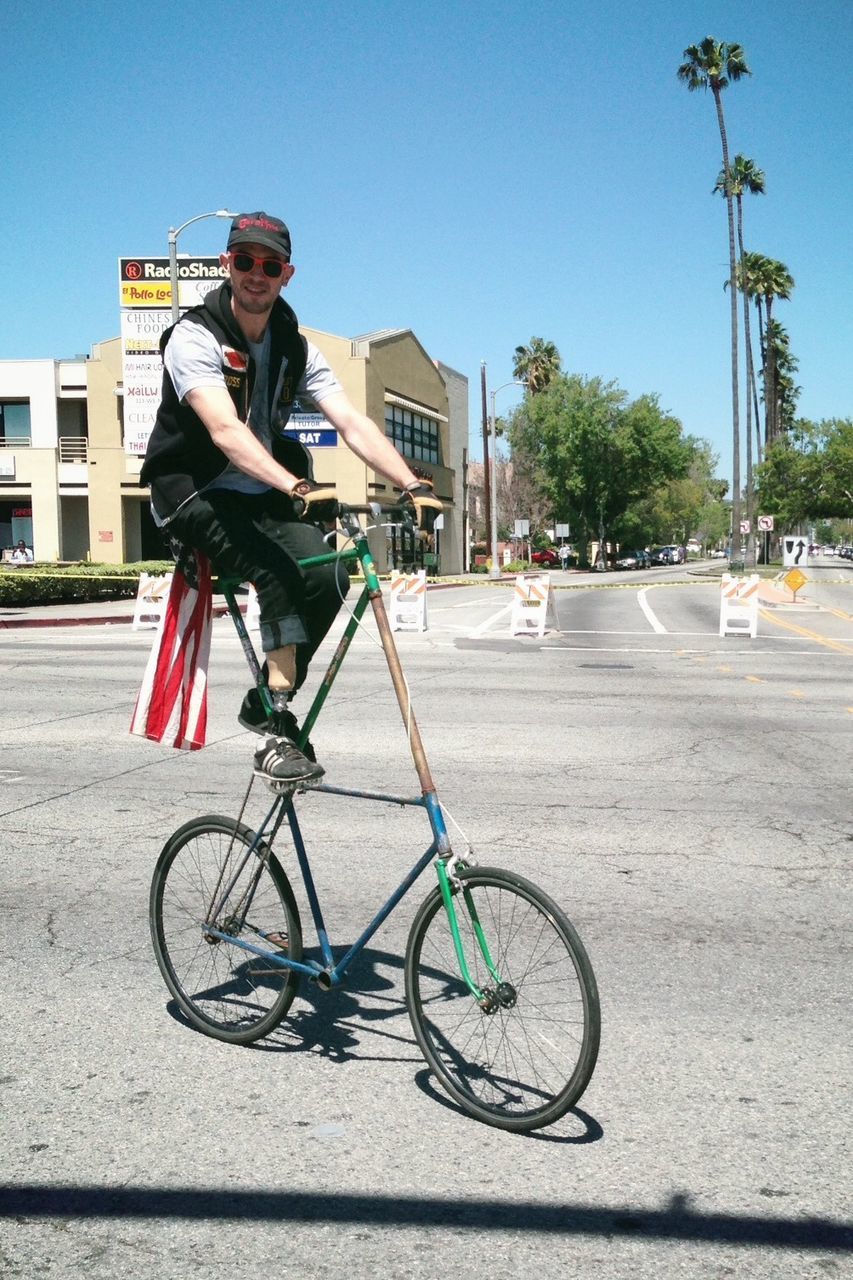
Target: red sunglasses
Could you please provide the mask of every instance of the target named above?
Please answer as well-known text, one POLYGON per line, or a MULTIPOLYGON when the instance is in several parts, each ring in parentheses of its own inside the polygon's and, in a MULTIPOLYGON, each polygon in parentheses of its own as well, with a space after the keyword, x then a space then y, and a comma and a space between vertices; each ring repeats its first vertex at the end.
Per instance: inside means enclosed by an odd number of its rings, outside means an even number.
POLYGON ((255 265, 261 266, 264 275, 271 279, 280 278, 283 273, 285 264, 278 258, 257 258, 245 252, 233 252, 231 256, 233 266, 241 273, 250 273, 255 265))

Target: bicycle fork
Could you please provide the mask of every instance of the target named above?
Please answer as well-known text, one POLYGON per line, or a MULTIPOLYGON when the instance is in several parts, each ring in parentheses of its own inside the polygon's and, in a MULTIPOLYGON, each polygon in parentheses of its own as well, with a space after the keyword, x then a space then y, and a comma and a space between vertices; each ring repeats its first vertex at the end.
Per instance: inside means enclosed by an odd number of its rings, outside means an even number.
POLYGON ((502 980, 490 952, 488 944, 471 891, 463 885, 461 892, 479 950, 488 971, 495 983, 495 987, 480 988, 474 979, 467 961, 457 915, 452 884, 452 875, 447 869, 448 861, 439 859, 436 864, 441 896, 448 919, 460 973, 466 985, 485 1014, 492 1014, 499 1008, 512 1008, 516 1002, 516 993, 512 985, 502 980))

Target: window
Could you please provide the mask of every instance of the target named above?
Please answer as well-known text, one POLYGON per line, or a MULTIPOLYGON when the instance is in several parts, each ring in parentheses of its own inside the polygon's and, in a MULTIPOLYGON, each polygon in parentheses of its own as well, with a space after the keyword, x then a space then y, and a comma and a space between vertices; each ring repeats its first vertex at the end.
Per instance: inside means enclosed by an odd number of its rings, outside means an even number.
POLYGON ((30 405, 28 401, 0 401, 0 445, 12 446, 16 444, 30 446, 31 440, 30 405))
POLYGON ((441 465, 439 425, 438 421, 394 404, 385 404, 385 432, 400 452, 409 459, 441 465))

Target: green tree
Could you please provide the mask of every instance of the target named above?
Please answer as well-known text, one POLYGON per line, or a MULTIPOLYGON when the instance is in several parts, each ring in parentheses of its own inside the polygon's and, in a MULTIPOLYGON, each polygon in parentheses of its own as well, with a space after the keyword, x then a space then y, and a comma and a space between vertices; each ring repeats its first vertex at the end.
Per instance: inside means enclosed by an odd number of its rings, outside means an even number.
POLYGON ((528 392, 531 396, 542 393, 561 369, 560 354, 554 343, 538 337, 532 337, 528 346, 516 346, 514 355, 513 378, 526 383, 528 392))
POLYGON ((718 459, 707 442, 693 437, 686 437, 683 443, 688 456, 686 472, 665 481, 651 493, 632 503, 615 527, 615 536, 625 544, 644 545, 649 542, 657 543, 686 542, 692 535, 701 542, 714 544, 728 539, 730 513, 728 505, 723 501, 728 488, 727 482, 715 476, 718 459))
POLYGON ((690 91, 710 89, 713 95, 720 134, 728 220, 731 310, 732 425, 733 435, 733 492, 732 496, 733 542, 739 559, 740 537, 740 443, 738 365, 738 332, 734 212, 727 136, 722 101, 722 92, 731 83, 751 74, 741 45, 718 42, 709 35, 700 44, 688 46, 684 51, 684 60, 676 74, 690 91))
POLYGON ((767 445, 764 461, 758 470, 759 493, 763 512, 777 516, 781 527, 788 529, 818 519, 851 518, 853 511, 853 419, 830 419, 815 423, 805 419, 797 419, 790 428, 767 445))
POLYGON ((581 550, 591 538, 604 546, 617 522, 632 502, 649 493, 666 479, 686 474, 689 460, 678 421, 661 410, 656 396, 646 395, 629 404, 627 393, 614 382, 583 378, 578 375, 558 375, 542 393, 527 397, 510 418, 509 433, 514 459, 541 494, 548 499, 550 510, 571 523, 581 550))

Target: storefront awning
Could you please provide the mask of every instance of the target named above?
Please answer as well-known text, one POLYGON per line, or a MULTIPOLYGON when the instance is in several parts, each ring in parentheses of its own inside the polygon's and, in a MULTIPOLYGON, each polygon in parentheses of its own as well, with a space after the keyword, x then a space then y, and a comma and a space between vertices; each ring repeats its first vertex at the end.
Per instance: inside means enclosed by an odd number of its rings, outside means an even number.
POLYGON ((447 417, 439 413, 434 409, 392 393, 386 392, 384 396, 385 403, 390 403, 432 419, 432 420, 446 423, 449 421, 447 417))

